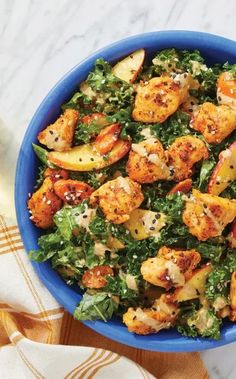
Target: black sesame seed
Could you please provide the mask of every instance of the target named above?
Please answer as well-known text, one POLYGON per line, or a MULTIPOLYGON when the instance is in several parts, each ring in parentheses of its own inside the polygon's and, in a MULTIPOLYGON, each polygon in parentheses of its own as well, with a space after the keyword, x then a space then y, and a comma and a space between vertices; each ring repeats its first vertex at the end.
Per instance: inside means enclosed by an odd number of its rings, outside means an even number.
POLYGON ((152 224, 155 224, 156 223, 156 219, 153 219, 152 224))
POLYGON ((151 231, 155 230, 155 227, 151 227, 149 228, 151 231))
POLYGON ((205 205, 204 203, 203 206, 206 210, 207 206, 206 203, 205 205))
POLYGON ((218 95, 218 100, 221 101, 223 99, 219 96, 218 95))
POLYGON ((156 219, 159 219, 161 216, 158 212, 155 216, 156 219))
POLYGON ((192 105, 194 105, 194 102, 192 101, 189 103, 192 105))
POLYGON ((193 111, 193 109, 188 109, 190 110, 188 111, 192 113, 193 111))
POLYGON ((220 182, 218 181, 216 181, 216 185, 220 185, 220 182))
POLYGON ((79 161, 82 162, 82 158, 79 158, 79 161))
POLYGON ((84 219, 88 217, 87 215, 84 215, 82 216, 84 219))
POLYGON ((232 165, 230 165, 230 169, 234 169, 234 166, 232 165))
POLYGON ((53 135, 53 131, 51 130, 49 130, 49 132, 52 136, 53 135))
POLYGON ((59 138, 57 137, 55 137, 54 141, 57 142, 59 138))
POLYGON ((188 77, 187 76, 186 72, 184 75, 184 78, 188 77))
POLYGON ((136 228, 135 230, 135 234, 138 234, 138 230, 136 228))
POLYGON ((94 158, 91 157, 90 160, 93 161, 94 161, 94 158))

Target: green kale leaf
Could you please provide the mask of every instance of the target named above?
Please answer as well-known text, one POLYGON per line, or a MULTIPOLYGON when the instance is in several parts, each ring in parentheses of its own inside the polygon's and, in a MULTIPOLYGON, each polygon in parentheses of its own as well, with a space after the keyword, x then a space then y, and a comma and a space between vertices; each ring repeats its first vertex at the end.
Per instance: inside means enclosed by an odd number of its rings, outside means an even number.
POLYGON ((102 320, 105 322, 109 320, 113 315, 116 311, 118 307, 117 303, 113 300, 111 296, 106 293, 99 293, 93 294, 85 293, 80 303, 77 307, 74 312, 74 318, 81 321, 86 320, 91 320, 93 321, 98 320, 102 320))

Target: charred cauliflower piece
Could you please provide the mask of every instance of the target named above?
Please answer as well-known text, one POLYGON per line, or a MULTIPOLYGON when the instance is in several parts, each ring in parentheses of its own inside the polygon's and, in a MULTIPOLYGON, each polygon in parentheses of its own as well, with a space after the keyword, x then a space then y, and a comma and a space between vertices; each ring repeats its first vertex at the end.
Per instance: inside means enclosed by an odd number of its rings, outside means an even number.
POLYGON ((201 261, 201 255, 195 249, 185 250, 169 248, 165 246, 161 247, 158 252, 158 257, 173 261, 179 267, 181 272, 184 273, 185 278, 186 280, 191 276, 193 271, 201 261))
POLYGON ((170 301, 169 295, 163 294, 160 298, 156 300, 151 308, 143 308, 145 309, 137 308, 129 308, 127 312, 123 316, 123 321, 127 326, 129 331, 138 334, 145 335, 158 332, 163 329, 168 329, 174 325, 179 312, 177 306, 170 301))
POLYGON ((176 250, 163 246, 158 252, 157 257, 149 258, 141 264, 141 273, 144 279, 150 283, 164 288, 168 289, 172 287, 176 287, 183 286, 186 280, 192 273, 194 269, 200 261, 200 254, 195 250, 176 250))
POLYGON ((138 87, 137 92, 135 99, 135 103, 134 108, 132 114, 133 120, 148 123, 152 123, 163 122, 171 115, 177 110, 181 102, 181 92, 179 84, 175 83, 174 79, 168 76, 159 77, 153 78, 148 82, 141 83, 138 87))
POLYGON ((231 200, 208 194, 202 193, 194 189, 190 198, 186 199, 186 204, 185 209, 183 213, 183 221, 188 227, 190 233, 198 238, 198 240, 203 241, 213 237, 220 236, 226 225, 232 222, 236 216, 236 200, 231 200))
POLYGON ((113 180, 109 181, 104 184, 94 192, 92 194, 90 198, 90 203, 93 205, 98 204, 102 210, 107 220, 117 224, 123 223, 128 220, 132 211, 140 206, 144 198, 144 197, 141 191, 141 186, 137 183, 127 177, 125 178, 120 176, 113 180))
POLYGON ((86 270, 83 275, 82 278, 82 283, 86 288, 90 288, 99 289, 105 287, 107 283, 106 277, 115 275, 114 274, 113 270, 110 266, 102 265, 100 266, 96 266, 91 269, 86 270))
POLYGON ((181 181, 191 176, 192 174, 192 168, 194 164, 203 159, 208 158, 208 151, 206 146, 203 141, 196 137, 192 136, 183 136, 176 139, 170 146, 167 151, 169 159, 169 166, 172 173, 172 179, 176 181, 181 181))
POLYGON ((167 166, 167 159, 163 147, 161 143, 158 139, 150 138, 146 140, 137 144, 132 144, 127 164, 126 169, 130 178, 140 183, 151 183, 158 180, 168 179, 170 176, 169 168, 167 166))
POLYGON ((50 177, 46 177, 43 182, 42 186, 32 195, 28 202, 28 208, 32 216, 30 217, 37 227, 44 229, 50 228, 54 225, 53 218, 54 214, 61 208, 62 204, 62 200, 55 194, 54 189, 53 181, 50 177))
POLYGON ((195 114, 192 120, 191 125, 192 128, 200 132, 204 137, 207 142, 211 144, 217 144, 219 143, 232 133, 232 132, 236 127, 236 111, 225 105, 221 105, 217 106, 211 103, 207 102, 200 106, 198 110, 195 114))
POLYGON ((57 151, 66 151, 71 147, 73 139, 74 133, 75 128, 78 120, 79 112, 73 109, 66 109, 64 113, 52 124, 47 127, 43 131, 38 134, 38 139, 41 144, 46 145, 50 149, 57 151))

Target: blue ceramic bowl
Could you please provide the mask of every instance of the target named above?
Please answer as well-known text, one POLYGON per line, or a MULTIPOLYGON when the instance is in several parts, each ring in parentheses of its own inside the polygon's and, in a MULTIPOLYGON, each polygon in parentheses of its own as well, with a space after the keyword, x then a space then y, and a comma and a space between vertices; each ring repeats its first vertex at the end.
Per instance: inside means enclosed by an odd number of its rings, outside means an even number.
MULTIPOLYGON (((18 223, 23 241, 26 250, 37 249, 37 240, 41 233, 30 221, 26 205, 28 194, 33 191, 37 172, 38 161, 32 149, 32 144, 37 142, 36 135, 43 129, 57 118, 60 113, 60 107, 62 103, 66 102, 77 89, 79 84, 84 80, 92 69, 96 59, 102 57, 110 62, 114 63, 137 49, 144 48, 148 57, 152 57, 157 50, 174 47, 178 49, 200 50, 208 64, 228 62, 236 62, 236 42, 220 37, 204 33, 183 31, 165 31, 138 35, 122 40, 102 49, 80 63, 61 79, 48 94, 36 112, 25 134, 19 154, 15 182, 15 203, 18 223)), ((137 348, 149 350, 174 352, 203 350, 213 348, 236 341, 236 325, 228 322, 223 325, 221 339, 217 341, 200 338, 186 338, 182 336, 175 330, 162 331, 156 335, 140 336, 129 333, 126 327, 117 318, 106 323, 101 321, 91 322, 85 322, 86 325, 103 335, 117 341, 137 348)), ((43 263, 31 262, 41 280, 56 299, 72 314, 81 299, 81 295, 76 288, 72 288, 65 284, 58 274, 52 269, 49 262, 43 263)))

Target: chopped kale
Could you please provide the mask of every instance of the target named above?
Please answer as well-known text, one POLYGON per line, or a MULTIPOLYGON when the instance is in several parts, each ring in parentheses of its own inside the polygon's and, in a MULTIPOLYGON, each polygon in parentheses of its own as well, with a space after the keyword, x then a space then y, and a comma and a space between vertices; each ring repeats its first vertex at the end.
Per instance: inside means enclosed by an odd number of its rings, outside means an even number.
POLYGON ((113 315, 116 311, 119 305, 114 301, 112 297, 106 293, 97 293, 93 294, 85 293, 82 299, 77 307, 74 312, 74 318, 81 321, 86 320, 102 320, 105 322, 109 320, 113 315))

